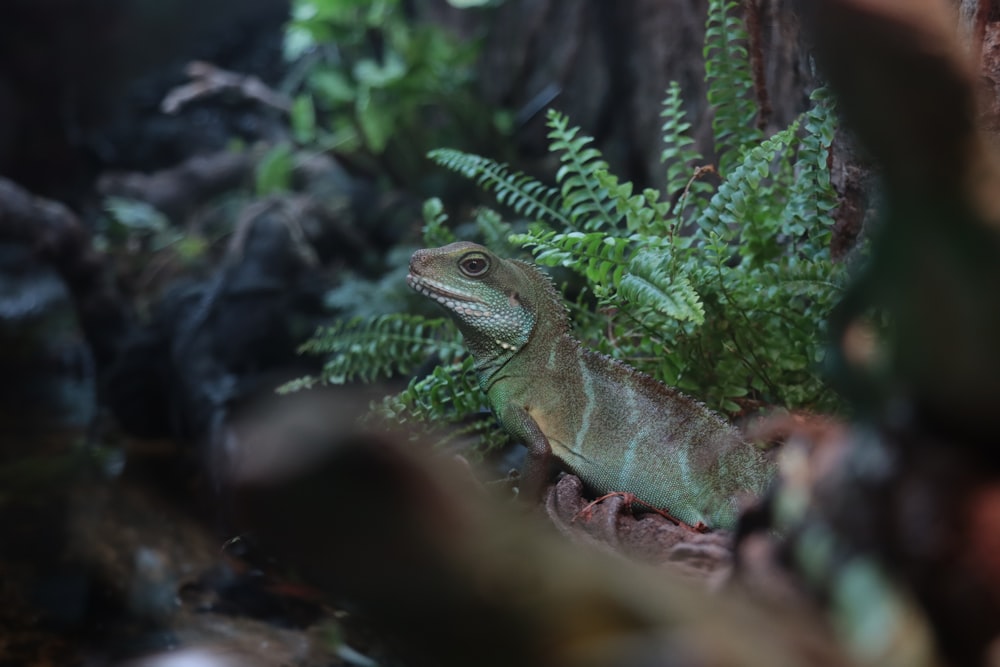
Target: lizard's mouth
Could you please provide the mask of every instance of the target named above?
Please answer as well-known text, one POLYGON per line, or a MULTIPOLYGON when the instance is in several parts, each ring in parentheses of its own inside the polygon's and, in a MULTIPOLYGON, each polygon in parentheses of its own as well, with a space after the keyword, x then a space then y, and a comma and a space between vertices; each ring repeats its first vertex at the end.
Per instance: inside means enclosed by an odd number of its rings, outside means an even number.
POLYGON ((439 303, 449 309, 462 314, 477 316, 491 316, 485 301, 477 297, 453 291, 436 281, 416 274, 411 270, 406 277, 407 284, 417 292, 439 303))

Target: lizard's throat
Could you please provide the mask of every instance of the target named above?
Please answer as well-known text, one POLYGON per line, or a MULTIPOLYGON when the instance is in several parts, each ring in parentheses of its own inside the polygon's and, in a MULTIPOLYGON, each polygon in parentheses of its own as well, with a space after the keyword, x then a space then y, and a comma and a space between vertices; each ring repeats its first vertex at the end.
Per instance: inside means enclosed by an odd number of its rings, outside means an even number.
POLYGON ((472 343, 466 335, 467 345, 472 355, 474 363, 474 369, 481 387, 486 392, 495 380, 500 372, 516 355, 521 349, 513 346, 505 348, 495 345, 485 346, 481 343, 472 343))
POLYGON ((508 358, 518 353, 524 346, 523 341, 511 341, 498 339, 482 338, 476 336, 477 331, 469 331, 468 327, 462 326, 461 329, 466 340, 466 344, 473 355, 478 360, 485 360, 497 358, 508 358))
POLYGON ((527 344, 531 334, 531 328, 513 330, 502 327, 494 327, 480 328, 458 318, 458 324, 466 344, 474 359, 474 367, 481 385, 486 390, 498 374, 527 344))

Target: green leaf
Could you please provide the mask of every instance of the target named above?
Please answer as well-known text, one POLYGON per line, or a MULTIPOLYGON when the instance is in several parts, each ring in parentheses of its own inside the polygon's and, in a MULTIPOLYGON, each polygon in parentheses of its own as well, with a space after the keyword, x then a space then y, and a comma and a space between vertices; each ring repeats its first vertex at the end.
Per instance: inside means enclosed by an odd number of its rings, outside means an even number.
POLYGON ((292 147, 285 142, 274 146, 266 153, 256 167, 255 181, 256 185, 256 192, 258 196, 264 196, 275 193, 286 192, 290 190, 293 167, 293 154, 292 147))
POLYGON ((315 71, 310 75, 309 82, 311 87, 322 100, 332 107, 336 107, 344 104, 353 103, 357 94, 357 89, 343 73, 335 70, 324 69, 315 71))
POLYGON ((316 120, 315 111, 311 96, 307 95, 298 95, 293 102, 290 116, 292 131, 296 141, 303 144, 311 142, 316 139, 316 120))
POLYGON ((169 228, 169 222, 165 215, 149 203, 143 201, 119 197, 109 197, 104 200, 105 210, 110 214, 116 223, 129 230, 151 232, 161 232, 169 228))
POLYGON ((753 84, 745 43, 747 36, 741 20, 733 15, 738 5, 730 0, 710 0, 704 49, 708 101, 714 111, 713 128, 716 152, 719 156, 719 170, 725 177, 738 164, 744 151, 761 140, 762 134, 755 122, 758 111, 754 95, 753 84))
POLYGON ((186 235, 179 239, 174 246, 179 257, 186 262, 193 262, 204 257, 209 247, 208 241, 204 238, 200 236, 186 235))
POLYGON ((374 89, 379 88, 386 88, 400 81, 407 73, 406 65, 399 55, 390 53, 381 64, 370 58, 361 60, 354 66, 353 73, 354 78, 361 86, 374 89))
POLYGON ((366 145, 372 153, 379 154, 384 151, 394 128, 394 122, 390 112, 387 108, 373 103, 370 92, 366 89, 362 89, 356 100, 356 118, 366 145))

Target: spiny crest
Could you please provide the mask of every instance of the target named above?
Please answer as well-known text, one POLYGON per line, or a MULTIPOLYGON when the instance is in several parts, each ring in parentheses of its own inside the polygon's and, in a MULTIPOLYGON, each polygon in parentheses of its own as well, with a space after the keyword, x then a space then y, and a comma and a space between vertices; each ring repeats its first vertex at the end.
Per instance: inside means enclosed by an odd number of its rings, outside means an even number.
POLYGON ((547 317, 554 325, 557 319, 559 327, 567 332, 571 329, 570 314, 563 297, 552 278, 545 272, 533 263, 516 259, 504 260, 515 266, 524 272, 528 282, 545 305, 540 307, 545 308, 548 313, 547 317))

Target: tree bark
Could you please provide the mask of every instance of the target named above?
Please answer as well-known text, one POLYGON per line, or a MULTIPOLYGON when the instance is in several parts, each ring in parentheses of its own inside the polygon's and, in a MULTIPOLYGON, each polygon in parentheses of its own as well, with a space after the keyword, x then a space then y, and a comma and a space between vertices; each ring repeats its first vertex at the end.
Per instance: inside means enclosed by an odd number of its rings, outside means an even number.
MULTIPOLYGON (((661 103, 671 80, 679 81, 698 148, 712 160, 711 113, 707 106, 702 53, 708 0, 507 0, 492 12, 473 14, 449 8, 443 0, 429 0, 418 4, 418 13, 470 36, 483 29, 486 34, 480 67, 482 92, 490 102, 522 113, 516 137, 520 149, 529 155, 543 156, 548 153, 543 111, 548 105, 567 113, 573 123, 595 138, 615 172, 641 186, 662 186, 666 172, 660 162, 661 103)), ((808 104, 807 94, 815 85, 795 14, 790 10, 790 0, 745 0, 757 19, 754 44, 759 45, 762 92, 773 108, 763 116, 768 132, 785 127, 808 104)))

